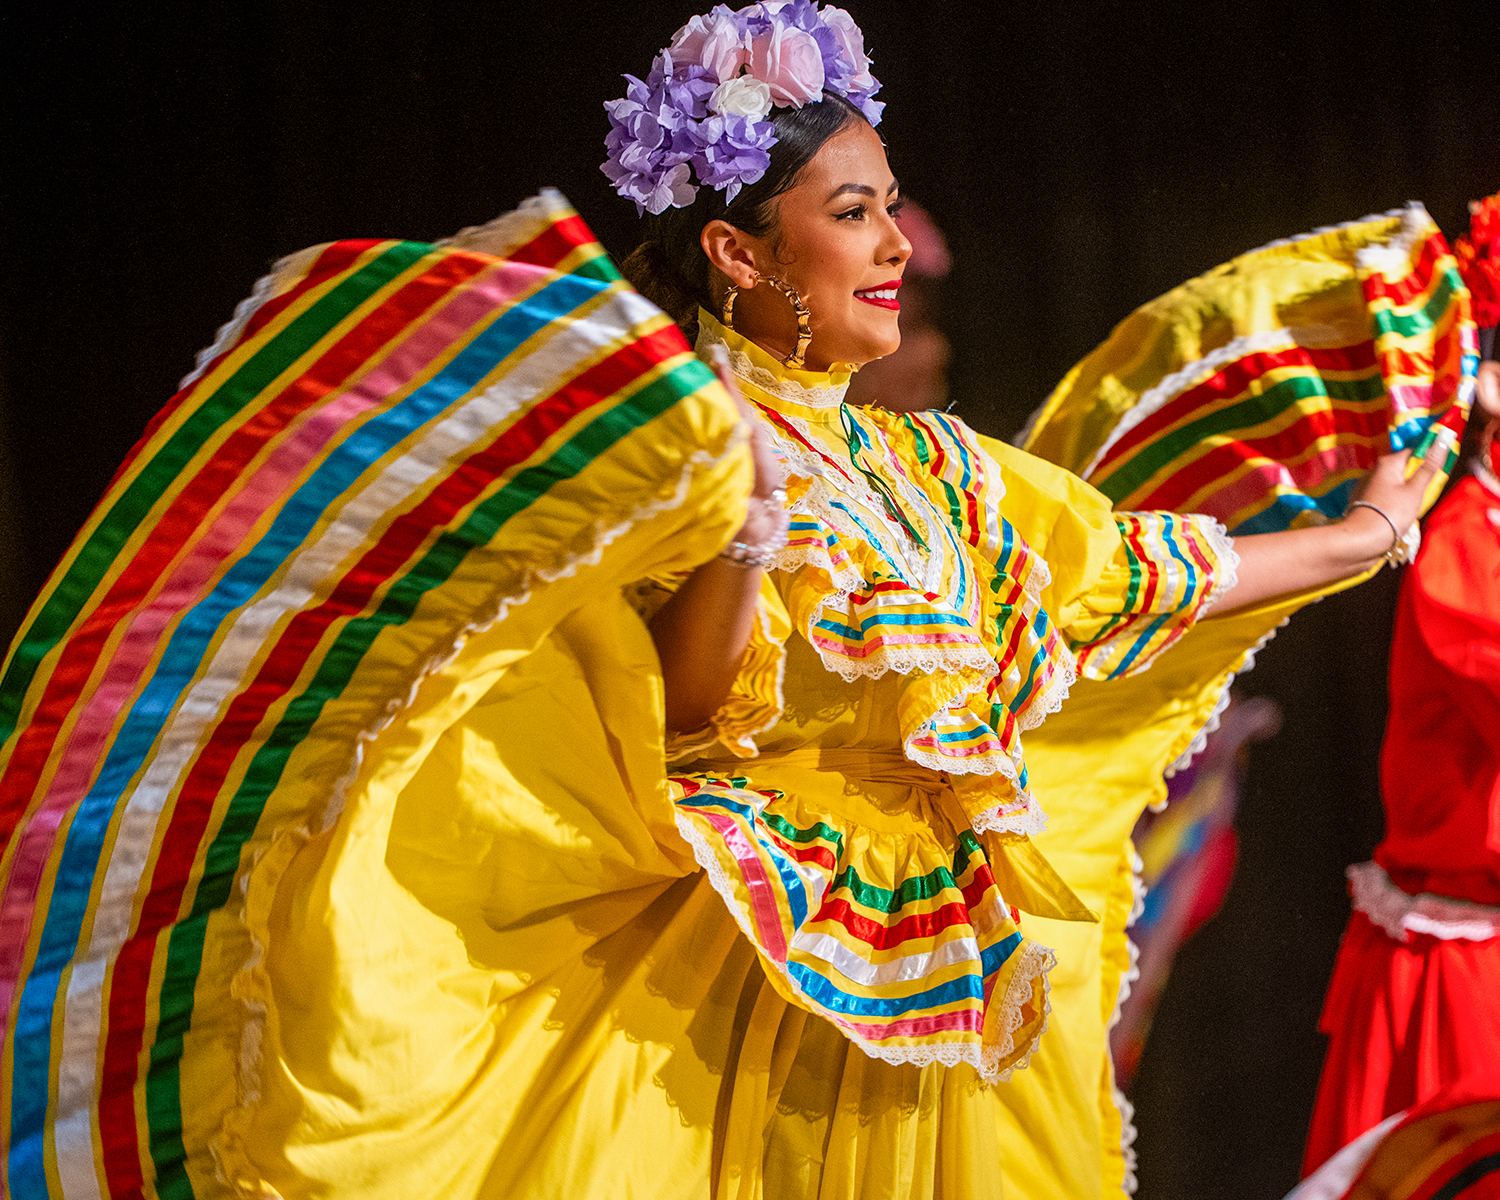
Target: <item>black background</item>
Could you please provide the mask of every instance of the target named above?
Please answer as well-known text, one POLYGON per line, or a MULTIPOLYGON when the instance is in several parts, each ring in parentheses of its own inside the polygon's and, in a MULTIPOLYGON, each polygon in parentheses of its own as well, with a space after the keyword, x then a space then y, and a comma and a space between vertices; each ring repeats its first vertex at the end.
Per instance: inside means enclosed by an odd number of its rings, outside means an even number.
MULTIPOLYGON (((634 210, 601 177, 604 100, 615 97, 697 6, 681 3, 204 3, 6 6, 0 17, 5 265, 0 274, 0 633, 7 638, 128 447, 238 302, 280 254, 348 235, 436 238, 498 214, 546 183, 562 188, 617 257, 634 244, 634 210)), ((1500 188, 1500 65, 1493 18, 1482 4, 1154 3, 849 2, 890 103, 882 128, 898 178, 944 228, 956 257, 940 315, 956 349, 951 381, 958 412, 983 431, 1008 437, 1069 367, 1136 305, 1225 259, 1269 240, 1421 199, 1450 236, 1466 227, 1465 201, 1500 188)), ((1380 832, 1376 773, 1393 580, 1385 578, 1304 612, 1264 653, 1246 688, 1276 696, 1288 719, 1281 735, 1256 751, 1241 813, 1242 861, 1226 908, 1180 956, 1137 1081, 1143 1198, 1279 1197, 1293 1184, 1323 1044, 1312 1028, 1347 909, 1341 867, 1367 854, 1380 832)))

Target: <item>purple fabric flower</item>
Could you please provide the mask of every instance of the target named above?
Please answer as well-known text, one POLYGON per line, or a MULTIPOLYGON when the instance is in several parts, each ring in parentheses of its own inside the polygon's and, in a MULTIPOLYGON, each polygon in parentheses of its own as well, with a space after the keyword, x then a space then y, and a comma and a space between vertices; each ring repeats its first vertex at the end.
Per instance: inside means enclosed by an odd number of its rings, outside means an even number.
POLYGON ((689 19, 655 60, 645 81, 628 74, 626 96, 605 104, 611 127, 605 141, 609 158, 600 166, 619 194, 634 201, 639 212, 659 213, 669 206, 685 207, 697 196, 693 180, 726 193, 726 203, 765 174, 776 138, 761 96, 768 94, 772 105, 799 107, 821 100, 826 92, 845 97, 874 125, 879 123, 884 105, 871 99, 880 86, 871 74, 861 32, 844 10, 830 6, 819 12, 816 0, 762 0, 736 12, 721 4, 707 14, 689 19))

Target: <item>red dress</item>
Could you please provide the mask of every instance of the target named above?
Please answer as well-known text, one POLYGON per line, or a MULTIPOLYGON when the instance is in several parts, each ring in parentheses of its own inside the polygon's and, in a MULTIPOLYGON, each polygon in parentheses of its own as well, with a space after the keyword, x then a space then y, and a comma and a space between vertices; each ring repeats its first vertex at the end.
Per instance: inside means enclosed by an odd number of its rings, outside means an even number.
POLYGON ((1337 960, 1319 1028, 1330 1037, 1303 1170, 1310 1172, 1357 1135, 1459 1080, 1500 1082, 1500 683, 1500 489, 1490 477, 1464 479, 1428 519, 1421 553, 1402 584, 1390 661, 1390 709, 1381 762, 1386 834, 1373 862, 1349 869, 1356 906, 1337 960))

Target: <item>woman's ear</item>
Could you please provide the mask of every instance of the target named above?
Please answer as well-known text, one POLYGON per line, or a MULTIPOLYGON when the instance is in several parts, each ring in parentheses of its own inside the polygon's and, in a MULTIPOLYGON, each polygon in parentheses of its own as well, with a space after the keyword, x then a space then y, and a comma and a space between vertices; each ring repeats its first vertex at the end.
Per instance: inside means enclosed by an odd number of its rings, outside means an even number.
POLYGON ((725 276, 735 286, 746 289, 753 287, 759 278, 755 265, 755 240, 741 230, 720 218, 707 223, 700 236, 700 244, 712 267, 725 276))
POLYGON ((1480 364, 1477 375, 1475 395, 1479 406, 1487 416, 1493 419, 1500 418, 1500 362, 1489 360, 1480 364))

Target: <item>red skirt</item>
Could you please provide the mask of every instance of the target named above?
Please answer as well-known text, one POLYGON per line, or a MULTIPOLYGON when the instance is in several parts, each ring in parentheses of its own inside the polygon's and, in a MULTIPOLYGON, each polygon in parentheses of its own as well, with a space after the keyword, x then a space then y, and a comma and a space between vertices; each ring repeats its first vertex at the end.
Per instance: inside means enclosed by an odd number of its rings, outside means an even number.
POLYGON ((1313 1116, 1303 1170, 1307 1175, 1354 1138, 1390 1116, 1423 1101, 1460 1079, 1500 1086, 1500 937, 1484 941, 1446 940, 1412 932, 1404 944, 1394 940, 1355 911, 1343 939, 1319 1027, 1330 1039, 1313 1116))

